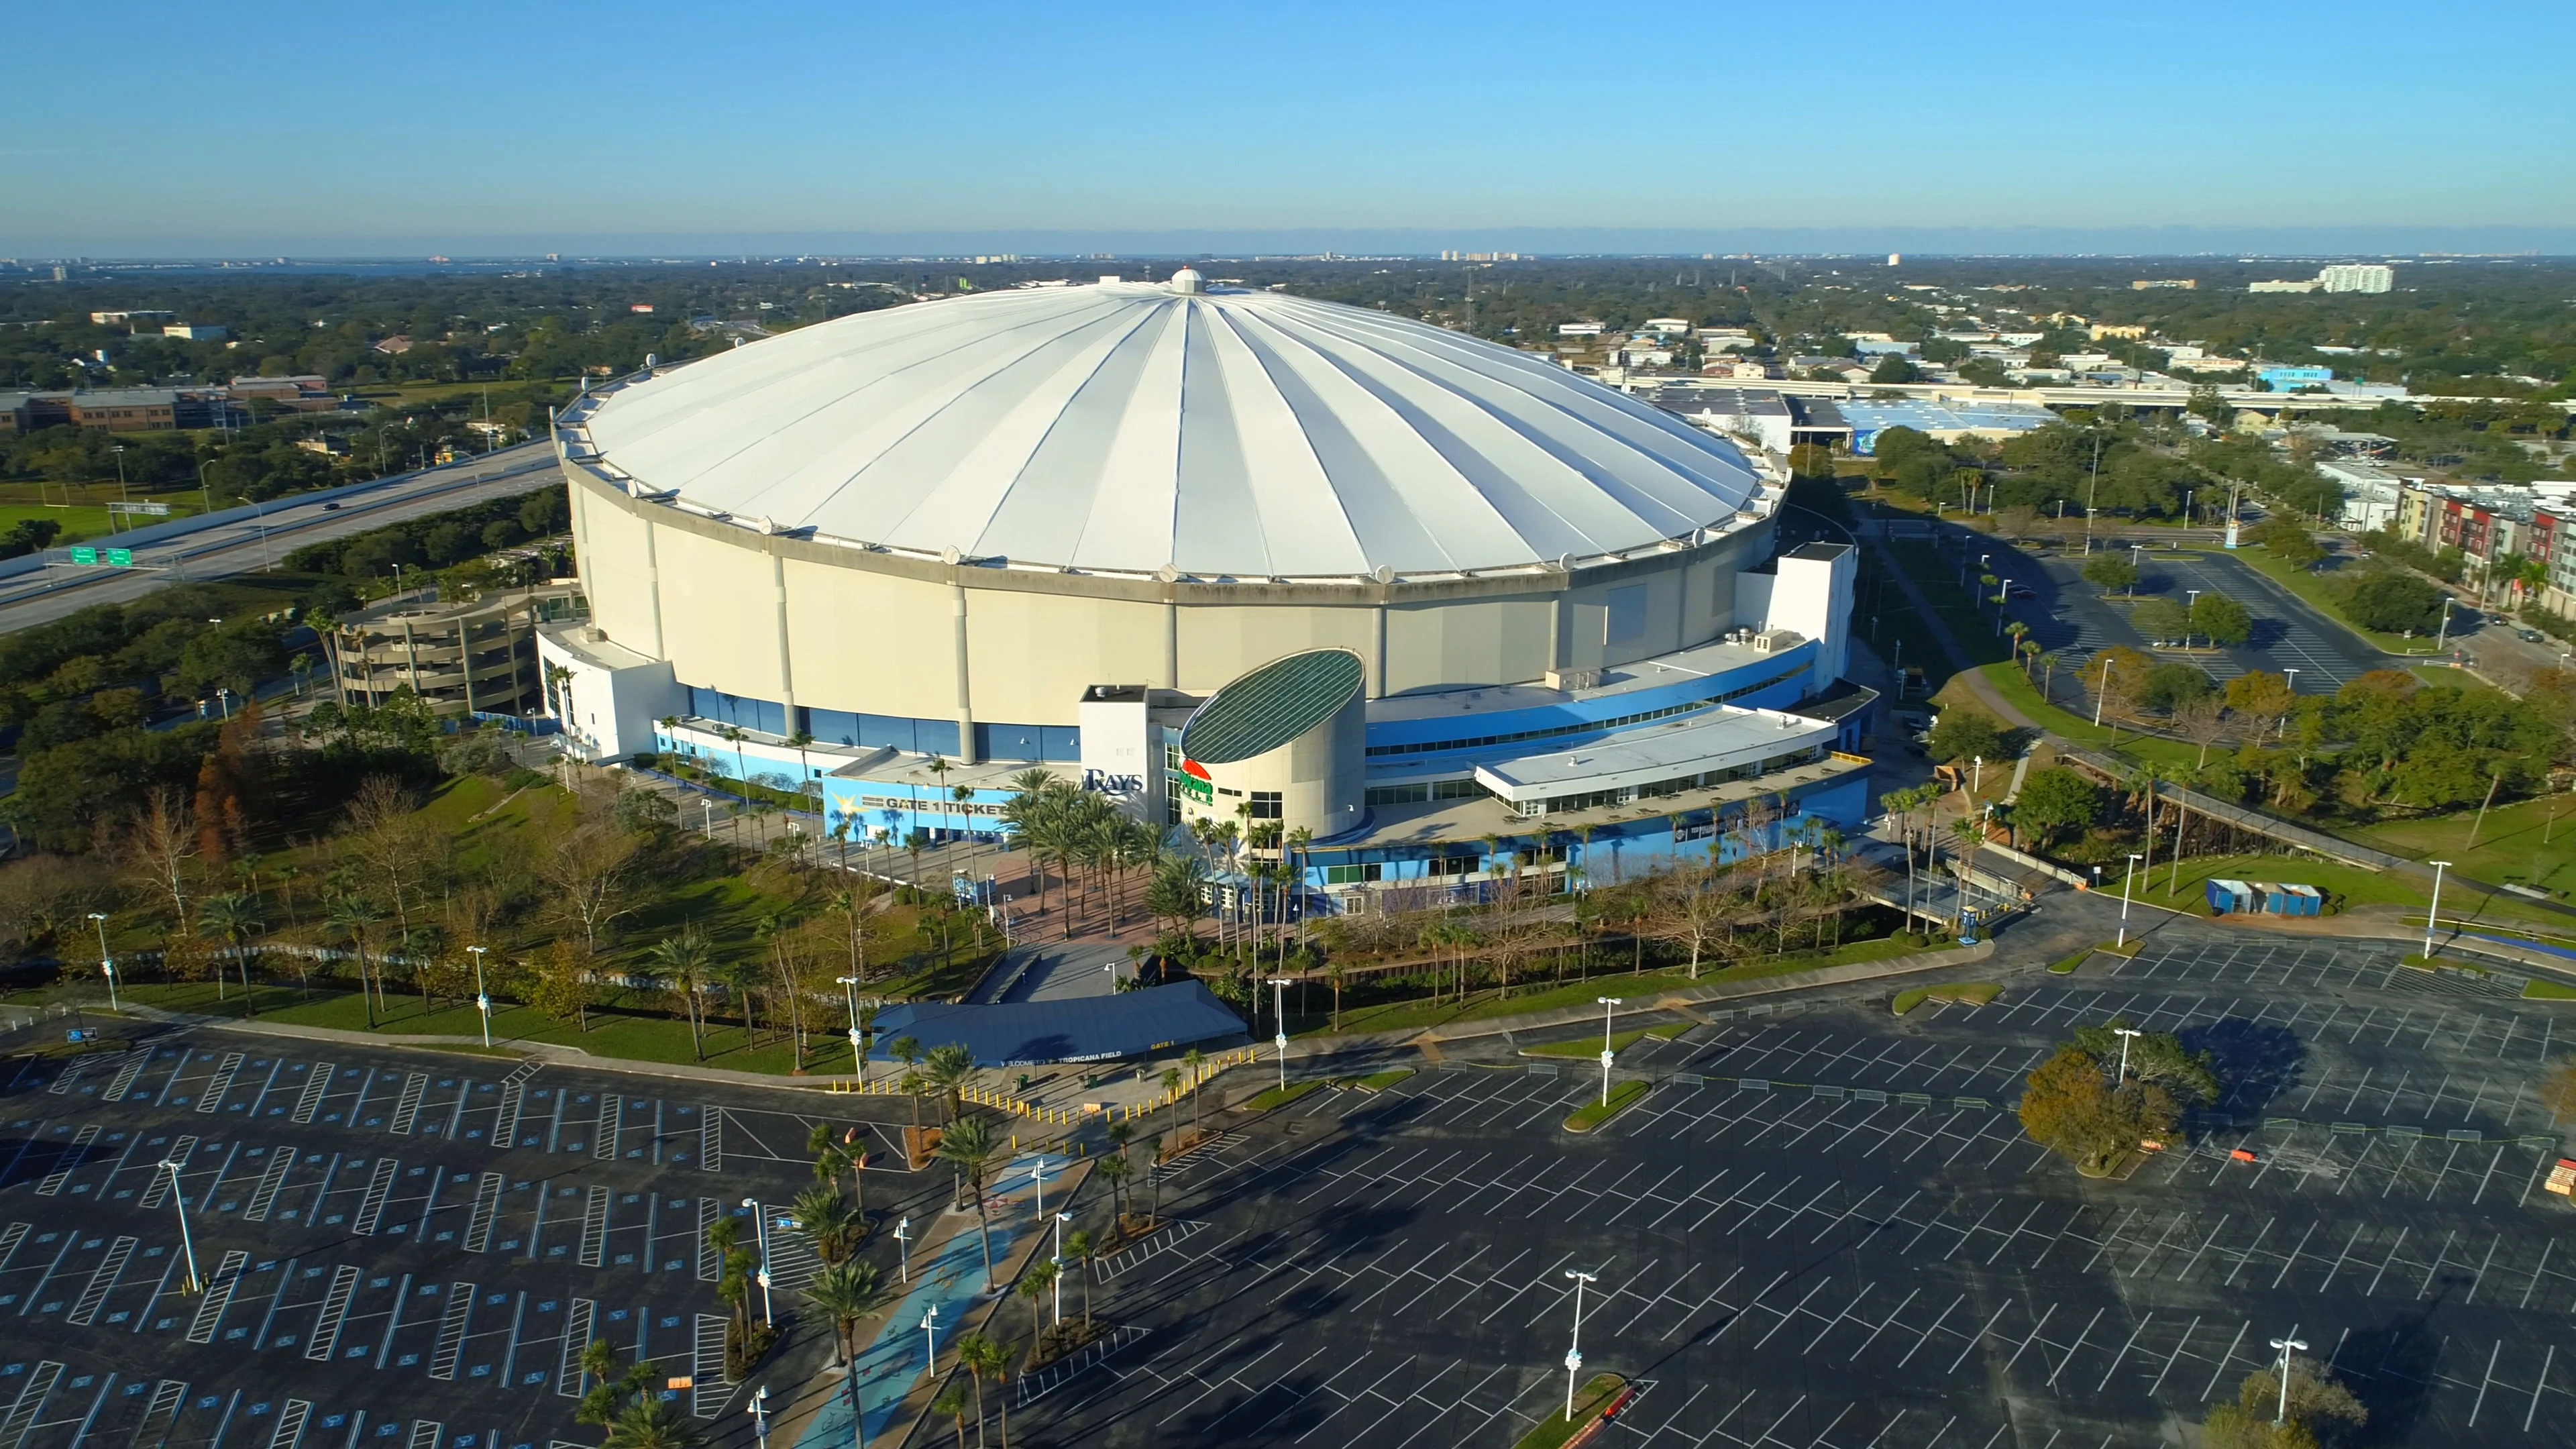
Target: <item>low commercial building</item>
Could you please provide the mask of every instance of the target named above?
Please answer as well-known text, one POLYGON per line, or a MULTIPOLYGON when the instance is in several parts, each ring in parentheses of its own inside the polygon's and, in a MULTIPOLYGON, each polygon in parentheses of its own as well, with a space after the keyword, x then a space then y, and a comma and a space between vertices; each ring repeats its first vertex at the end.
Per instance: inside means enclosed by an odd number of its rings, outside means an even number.
POLYGON ((221 324, 173 324, 164 326, 162 332, 165 337, 177 340, 196 341, 210 341, 223 340, 229 336, 228 328, 221 324))
POLYGON ((2338 524, 2353 532, 2371 532, 2398 524, 2401 499, 2408 487, 2422 484, 2422 476, 2406 476, 2366 462, 2348 459, 2334 459, 2316 464, 2319 473, 2340 486, 2344 501, 2338 524))
POLYGON ((331 640, 339 697, 344 704, 380 705, 407 689, 444 715, 526 715, 538 712, 547 698, 536 642, 540 627, 577 620, 587 613, 578 587, 556 585, 451 602, 407 597, 344 616, 331 640))

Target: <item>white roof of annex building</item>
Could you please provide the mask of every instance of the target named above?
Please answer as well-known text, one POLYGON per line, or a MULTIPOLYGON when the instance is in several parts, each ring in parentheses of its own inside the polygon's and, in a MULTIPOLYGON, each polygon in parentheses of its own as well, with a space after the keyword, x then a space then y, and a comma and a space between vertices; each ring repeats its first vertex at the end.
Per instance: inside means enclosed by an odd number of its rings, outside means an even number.
POLYGON ((1250 578, 1443 573, 1585 560, 1691 535, 1759 505, 1757 480, 1732 444, 1537 357, 1385 313, 1273 293, 1104 284, 1003 292, 890 308, 803 328, 622 387, 573 417, 604 473, 687 506, 844 543, 1072 570, 1250 578))

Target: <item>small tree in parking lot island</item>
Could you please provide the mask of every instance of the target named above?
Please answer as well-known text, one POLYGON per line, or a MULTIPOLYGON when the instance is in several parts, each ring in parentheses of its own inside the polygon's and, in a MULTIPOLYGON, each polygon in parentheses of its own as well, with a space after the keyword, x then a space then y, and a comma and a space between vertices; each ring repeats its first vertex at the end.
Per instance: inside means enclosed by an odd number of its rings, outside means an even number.
POLYGON ((2119 590, 2133 592, 2141 576, 2139 570, 2128 554, 2119 552, 2106 552, 2095 555, 2084 564, 2080 576, 2104 591, 2119 590))
POLYGON ((2086 1176, 2106 1176, 2145 1141, 2170 1141, 2180 1127, 2182 1098, 2212 1102, 2218 1094, 2207 1056, 2188 1054, 2172 1036, 2153 1032, 2129 1039, 2125 1072, 2121 1065, 2119 1029, 2126 1023, 2118 1022, 2083 1029, 2031 1074, 2018 1112, 2029 1138, 2068 1159, 2086 1176))
POLYGON ((2367 1409, 2339 1381, 2318 1376, 2294 1359, 2285 1402, 2280 1379, 2273 1370, 2256 1371, 2242 1382, 2237 1399, 2213 1406, 2205 1419, 2202 1443, 2208 1449, 2313 1449, 2342 1442, 2367 1421, 2367 1409))

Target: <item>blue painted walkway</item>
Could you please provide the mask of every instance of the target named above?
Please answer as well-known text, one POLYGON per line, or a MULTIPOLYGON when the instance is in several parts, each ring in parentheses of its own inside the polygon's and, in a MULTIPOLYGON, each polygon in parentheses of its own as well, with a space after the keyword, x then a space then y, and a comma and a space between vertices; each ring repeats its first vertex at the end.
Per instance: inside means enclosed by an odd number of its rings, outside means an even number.
MULTIPOLYGON (((972 1310, 983 1302, 983 1256, 975 1225, 969 1220, 930 1257, 913 1264, 911 1289, 882 1325, 874 1340, 862 1345, 857 1356, 857 1394, 864 1409, 866 1441, 874 1445, 887 1430, 899 1405, 923 1376, 929 1337, 920 1326, 934 1304, 938 1309, 937 1340, 941 1368, 954 1366, 953 1343, 972 1310)), ((1031 1173, 1040 1160, 1033 1155, 1016 1159, 1002 1176, 1003 1187, 990 1189, 993 1262, 1004 1273, 1014 1248, 1042 1226, 1036 1220, 1031 1173)), ((816 1413, 796 1442, 795 1449, 840 1449, 854 1445, 851 1402, 846 1383, 816 1413)), ((1052 1156, 1046 1159, 1049 1212, 1063 1206, 1057 1188, 1068 1159, 1052 1156)))

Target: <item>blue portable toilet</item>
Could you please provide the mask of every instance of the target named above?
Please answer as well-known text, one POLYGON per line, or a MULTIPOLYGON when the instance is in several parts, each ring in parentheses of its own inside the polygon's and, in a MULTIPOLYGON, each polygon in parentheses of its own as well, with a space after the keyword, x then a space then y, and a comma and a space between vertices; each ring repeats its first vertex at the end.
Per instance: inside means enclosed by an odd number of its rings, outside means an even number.
POLYGON ((2253 886, 2244 881, 2213 878, 2205 883, 2205 897, 2212 915, 2250 912, 2259 909, 2253 886))
POLYGON ((2281 887, 2281 904, 2276 908, 2280 914, 2295 916, 2321 917, 2324 896, 2316 887, 2306 885, 2290 884, 2281 887))

